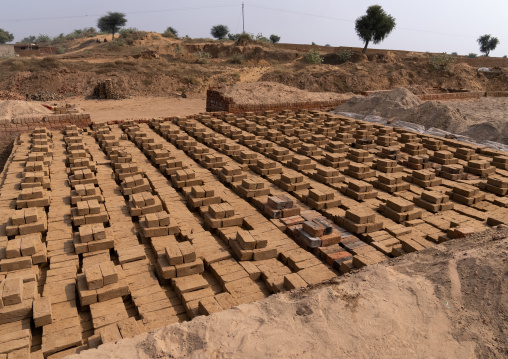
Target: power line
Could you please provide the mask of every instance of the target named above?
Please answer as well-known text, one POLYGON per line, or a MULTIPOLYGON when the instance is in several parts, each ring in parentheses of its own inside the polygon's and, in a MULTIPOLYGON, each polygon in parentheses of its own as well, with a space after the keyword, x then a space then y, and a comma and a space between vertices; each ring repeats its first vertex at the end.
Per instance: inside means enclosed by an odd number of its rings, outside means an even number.
MULTIPOLYGON (((126 12, 125 15, 145 14, 167 12, 194 10, 207 9, 216 8, 231 7, 240 5, 242 3, 231 3, 227 4, 206 6, 205 6, 167 9, 155 10, 140 11, 132 12, 126 12)), ((64 16, 54 17, 34 18, 14 19, 4 20, 0 20, 0 23, 19 22, 34 21, 57 20, 65 19, 84 18, 90 17, 90 18, 103 16, 104 14, 98 15, 86 15, 64 16)))

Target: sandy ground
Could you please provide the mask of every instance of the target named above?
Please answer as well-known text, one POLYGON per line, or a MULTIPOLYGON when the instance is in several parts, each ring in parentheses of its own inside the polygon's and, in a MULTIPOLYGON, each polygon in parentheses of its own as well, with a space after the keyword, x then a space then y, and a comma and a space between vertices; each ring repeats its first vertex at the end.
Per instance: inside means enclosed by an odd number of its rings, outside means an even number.
POLYGON ((84 351, 78 358, 257 358, 261 357, 294 358, 498 358, 508 356, 508 246, 507 229, 495 235, 480 234, 468 239, 454 240, 423 251, 388 261, 342 277, 314 288, 294 291, 272 296, 262 301, 241 306, 206 317, 199 317, 189 322, 173 325, 113 344, 105 344, 96 349, 84 351))
POLYGON ((114 120, 122 120, 136 118, 147 118, 191 115, 206 111, 206 98, 190 98, 142 97, 120 100, 86 100, 81 97, 67 99, 68 103, 75 104, 87 113, 90 113, 91 117, 94 122, 104 122, 114 120))

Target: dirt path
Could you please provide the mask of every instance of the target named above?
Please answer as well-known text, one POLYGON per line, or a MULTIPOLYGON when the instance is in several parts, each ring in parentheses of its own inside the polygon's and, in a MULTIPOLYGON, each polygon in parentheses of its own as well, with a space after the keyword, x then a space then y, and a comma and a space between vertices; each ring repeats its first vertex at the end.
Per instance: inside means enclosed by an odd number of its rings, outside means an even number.
POLYGON ((76 104, 86 112, 91 114, 91 117, 94 122, 104 122, 114 120, 123 120, 131 118, 148 118, 174 116, 182 116, 200 113, 206 110, 206 98, 175 98, 153 97, 138 97, 122 100, 86 100, 81 97, 67 99, 67 103, 76 104))
POLYGON ((102 345, 98 350, 87 350, 78 358, 159 358, 163 357, 182 358, 253 358, 266 357, 289 358, 322 358, 335 357, 358 358, 491 358, 508 356, 508 286, 506 274, 508 269, 508 230, 499 235, 477 235, 473 238, 451 241, 433 248, 369 267, 356 273, 338 278, 334 282, 307 289, 272 296, 262 301, 241 306, 206 317, 199 317, 189 322, 174 325, 113 344, 102 345))

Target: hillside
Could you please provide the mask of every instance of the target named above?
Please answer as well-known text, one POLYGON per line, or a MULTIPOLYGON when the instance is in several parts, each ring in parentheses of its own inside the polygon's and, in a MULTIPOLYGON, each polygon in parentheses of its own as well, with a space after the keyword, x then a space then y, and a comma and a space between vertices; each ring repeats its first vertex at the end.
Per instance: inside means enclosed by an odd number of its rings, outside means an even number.
POLYGON ((0 86, 5 90, 23 95, 46 91, 65 96, 90 96, 96 83, 107 78, 113 79, 119 89, 127 96, 151 95, 156 96, 173 96, 177 93, 185 92, 192 96, 203 96, 209 85, 229 85, 239 82, 272 81, 315 92, 329 91, 342 93, 392 89, 403 86, 413 87, 416 93, 431 87, 478 90, 508 90, 507 74, 502 70, 485 74, 462 62, 445 64, 448 69, 435 69, 435 55, 405 52, 372 52, 367 57, 355 52, 347 62, 339 64, 338 55, 331 53, 325 55, 325 65, 306 65, 302 59, 306 51, 254 41, 241 46, 229 41, 215 41, 208 39, 182 39, 164 38, 160 34, 144 32, 131 32, 119 36, 112 42, 110 36, 100 35, 96 37, 69 41, 58 45, 60 54, 49 57, 21 57, 13 59, 1 60, 0 86), (104 38, 108 39, 107 43, 102 42, 104 38))

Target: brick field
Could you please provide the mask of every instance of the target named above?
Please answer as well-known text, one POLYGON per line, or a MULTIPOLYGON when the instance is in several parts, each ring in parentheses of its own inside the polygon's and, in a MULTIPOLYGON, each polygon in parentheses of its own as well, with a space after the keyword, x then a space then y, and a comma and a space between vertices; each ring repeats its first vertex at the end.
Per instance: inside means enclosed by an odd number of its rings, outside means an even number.
POLYGON ((261 299, 278 292, 320 283, 350 271, 508 222, 508 155, 487 148, 314 111, 276 113, 268 110, 263 115, 215 113, 147 121, 126 121, 120 124, 94 124, 85 130, 69 124, 62 132, 39 127, 17 138, 0 179, 0 358, 58 358, 144 332, 261 299))

